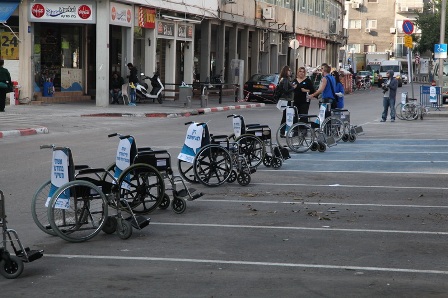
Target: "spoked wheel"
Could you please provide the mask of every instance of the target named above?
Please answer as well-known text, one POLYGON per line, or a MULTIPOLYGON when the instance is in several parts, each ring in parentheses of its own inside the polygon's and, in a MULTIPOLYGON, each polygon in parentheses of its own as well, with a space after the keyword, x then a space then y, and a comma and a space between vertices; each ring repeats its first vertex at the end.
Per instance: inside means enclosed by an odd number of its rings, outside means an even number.
POLYGON ((272 162, 272 158, 273 158, 271 155, 266 153, 264 159, 263 158, 263 163, 266 167, 270 167, 272 162))
POLYGON ((182 160, 179 159, 178 162, 178 168, 179 172, 183 179, 191 183, 199 183, 195 176, 193 167, 193 163, 186 162, 182 160))
POLYGON ((121 218, 119 220, 118 218, 117 229, 117 233, 120 239, 126 240, 126 239, 130 238, 133 232, 132 224, 128 221, 121 218))
POLYGON ((232 164, 232 160, 229 152, 224 148, 216 144, 211 144, 202 148, 197 154, 194 161, 194 169, 195 175, 199 181, 203 184, 207 186, 218 186, 224 183, 228 179, 231 174, 233 165, 232 164))
POLYGON ((298 122, 291 127, 288 131, 286 138, 287 144, 289 148, 293 151, 298 153, 302 153, 308 151, 311 147, 314 141, 314 134, 311 130, 313 129, 309 125, 302 122, 298 122))
POLYGON ((246 185, 250 184, 251 178, 250 174, 246 172, 243 171, 242 173, 241 171, 237 177, 237 179, 238 183, 242 186, 248 186, 246 185))
POLYGON ((102 228, 102 231, 107 234, 112 234, 116 231, 117 227, 117 218, 113 216, 108 216, 105 222, 105 223, 102 228))
MULTIPOLYGON (((140 164, 135 164, 129 167, 124 171, 122 173, 118 179, 118 184, 120 187, 120 200, 125 200, 134 213, 139 214, 145 214, 150 212, 157 208, 162 202, 165 191, 165 186, 163 178, 157 169, 147 164, 138 163, 140 164)), ((123 208, 127 203, 121 202, 123 208)))
POLYGON ((0 274, 6 278, 9 279, 14 279, 18 277, 23 272, 24 266, 23 261, 18 257, 13 255, 9 255, 8 259, 2 259, 0 262, 0 274))
POLYGON ((288 146, 286 140, 286 136, 285 131, 286 123, 282 123, 278 129, 276 133, 276 140, 277 144, 279 147, 283 147, 288 146))
POLYGON ((266 152, 265 146, 263 141, 259 138, 254 135, 248 134, 244 134, 237 138, 236 141, 239 147, 239 153, 243 155, 246 159, 247 163, 249 164, 250 168, 255 168, 259 166, 262 162, 266 152))
POLYGON ((400 119, 401 120, 405 120, 402 113, 403 111, 404 103, 403 105, 400 101, 395 107, 396 117, 400 119))
POLYGON ((227 180, 228 183, 232 183, 236 181, 237 177, 237 172, 234 170, 232 170, 230 175, 228 179, 227 180))
POLYGON ((344 124, 342 120, 338 118, 334 117, 327 117, 323 122, 321 126, 322 128, 323 133, 327 136, 333 136, 336 142, 340 141, 345 133, 344 124))
POLYGON ((163 197, 162 201, 158 207, 159 209, 163 210, 167 209, 170 205, 170 200, 169 196, 165 193, 163 197))
POLYGON ((402 115, 405 120, 414 120, 418 118, 418 110, 417 106, 413 103, 407 103, 403 106, 402 111, 402 115))
POLYGON ((176 214, 180 214, 184 212, 186 209, 186 201, 182 198, 175 197, 172 202, 171 205, 171 206, 173 210, 176 214))
POLYGON ((32 199, 31 209, 31 213, 34 221, 38 228, 49 235, 56 236, 56 234, 51 228, 50 224, 48 220, 48 213, 46 205, 50 191, 51 185, 51 181, 49 180, 42 184, 39 188, 34 195, 32 199))
POLYGON ((282 164, 282 159, 278 157, 274 157, 272 160, 272 167, 275 169, 277 169, 281 168, 282 164))
POLYGON ((81 242, 86 241, 92 238, 100 232, 106 220, 108 211, 108 203, 105 195, 97 186, 90 182, 80 180, 76 180, 67 183, 60 187, 51 198, 48 209, 48 219, 52 229, 55 233, 63 239, 70 242, 81 242))

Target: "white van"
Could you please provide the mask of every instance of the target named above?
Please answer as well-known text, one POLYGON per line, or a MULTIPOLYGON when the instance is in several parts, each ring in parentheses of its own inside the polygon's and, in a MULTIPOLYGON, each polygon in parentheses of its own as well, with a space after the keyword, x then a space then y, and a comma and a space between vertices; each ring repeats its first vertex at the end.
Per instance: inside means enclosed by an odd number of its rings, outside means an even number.
POLYGON ((386 75, 387 71, 392 70, 394 71, 394 75, 398 81, 398 87, 402 87, 403 82, 402 81, 401 75, 402 71, 402 65, 401 61, 395 60, 385 60, 381 62, 379 73, 378 82, 378 86, 381 87, 381 84, 385 82, 387 80, 387 76, 386 75))
POLYGON ((434 67, 433 74, 434 80, 437 86, 442 86, 442 98, 443 104, 446 104, 448 100, 448 61, 444 59, 443 74, 442 82, 439 82, 439 64, 437 61, 434 67))

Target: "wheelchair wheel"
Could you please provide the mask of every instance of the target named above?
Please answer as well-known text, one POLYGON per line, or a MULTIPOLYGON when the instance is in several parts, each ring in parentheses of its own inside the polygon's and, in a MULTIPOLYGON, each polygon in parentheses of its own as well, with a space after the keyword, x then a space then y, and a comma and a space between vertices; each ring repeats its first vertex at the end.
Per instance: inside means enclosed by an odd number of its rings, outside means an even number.
POLYGON ((349 139, 349 134, 347 134, 345 133, 342 137, 342 141, 345 142, 347 142, 349 139))
POLYGON ((51 181, 49 180, 42 184, 33 196, 32 200, 31 209, 31 213, 34 221, 38 228, 49 235, 56 236, 56 234, 51 228, 50 224, 48 220, 48 213, 46 205, 45 207, 47 201, 51 186, 51 181))
POLYGON ((267 167, 270 167, 272 162, 272 158, 274 158, 269 154, 265 154, 265 156, 263 160, 263 164, 267 167))
POLYGON ((291 127, 288 131, 286 137, 286 141, 290 149, 295 152, 299 153, 303 153, 309 150, 314 142, 314 133, 310 125, 300 122, 298 122, 291 127))
POLYGON ((242 171, 244 172, 240 172, 238 176, 237 174, 237 179, 238 183, 242 186, 246 186, 250 184, 251 178, 250 174, 246 172, 242 171))
POLYGON ((237 174, 235 170, 232 170, 230 175, 229 176, 227 180, 228 183, 232 183, 236 181, 237 177, 237 174))
POLYGON ((180 214, 184 212, 186 209, 186 202, 183 198, 179 198, 175 197, 172 202, 171 205, 171 206, 173 210, 176 214, 180 214))
POLYGON ((274 157, 272 160, 272 167, 275 169, 277 169, 281 168, 282 164, 282 159, 278 157, 274 157))
POLYGON ((130 238, 133 232, 132 224, 128 221, 124 219, 120 218, 119 220, 118 218, 117 229, 117 233, 120 239, 126 240, 126 239, 130 238))
POLYGON ((350 134, 349 139, 349 141, 353 143, 354 142, 356 141, 356 135, 352 134, 350 134))
POLYGON ((326 145, 323 143, 319 143, 318 146, 318 151, 321 152, 325 152, 326 150, 326 145))
POLYGON ((193 167, 193 163, 186 162, 182 160, 179 159, 178 162, 178 170, 183 179, 191 183, 199 183, 195 176, 193 167))
POLYGON ((312 144, 310 149, 313 151, 317 151, 319 146, 318 142, 314 141, 316 142, 312 142, 314 143, 312 144))
POLYGON ((108 211, 108 203, 105 195, 97 186, 90 182, 80 180, 76 180, 67 183, 60 187, 58 189, 52 197, 48 209, 48 219, 52 229, 58 236, 67 241, 72 242, 81 242, 86 241, 92 238, 100 232, 106 220, 108 211))
POLYGON ((14 279, 21 275, 23 271, 24 267, 23 261, 18 257, 13 255, 9 255, 8 260, 2 259, 0 262, 0 274, 3 276, 8 279, 14 279))
POLYGON ((323 122, 321 126, 322 130, 326 136, 333 136, 336 142, 340 141, 342 138, 345 132, 345 127, 344 123, 341 119, 333 117, 327 117, 323 122))
POLYGON ((279 147, 283 147, 287 146, 286 137, 285 133, 284 132, 286 125, 286 123, 282 123, 278 129, 277 128, 276 136, 276 140, 277 144, 279 147), (280 132, 284 131, 283 132, 283 133, 280 132))
POLYGON ((259 166, 262 162, 266 152, 265 146, 263 141, 259 138, 254 135, 248 134, 244 134, 237 138, 236 141, 239 146, 239 153, 243 155, 251 168, 255 168, 259 166))
POLYGON ((169 196, 165 193, 163 197, 162 201, 158 207, 159 209, 163 210, 167 209, 170 205, 170 200, 169 196))
POLYGON ((108 216, 102 228, 102 231, 107 234, 112 234, 116 231, 117 227, 117 218, 113 216, 108 216))
POLYGON ((418 110, 417 106, 413 103, 407 103, 403 106, 402 111, 402 115, 405 120, 414 120, 418 118, 418 110))
POLYGON ((197 154, 194 161, 194 170, 196 178, 203 184, 207 186, 218 186, 224 183, 228 179, 231 174, 233 165, 232 164, 232 159, 229 152, 224 148, 216 144, 209 144, 211 145, 204 146, 197 154))
MULTIPOLYGON (((118 179, 118 184, 120 187, 120 200, 126 200, 133 212, 137 214, 145 214, 150 212, 157 208, 162 202, 165 191, 165 186, 163 178, 157 169, 147 164, 138 163, 131 166, 123 171, 118 179)), ((127 204, 122 204, 122 206, 127 204)))

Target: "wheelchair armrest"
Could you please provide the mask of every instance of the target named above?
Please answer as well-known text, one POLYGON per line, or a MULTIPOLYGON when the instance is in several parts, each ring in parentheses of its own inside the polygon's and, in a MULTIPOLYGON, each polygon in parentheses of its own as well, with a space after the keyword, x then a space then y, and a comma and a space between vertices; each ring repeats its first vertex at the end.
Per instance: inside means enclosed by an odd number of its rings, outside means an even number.
POLYGON ((76 171, 89 168, 89 166, 87 165, 75 165, 75 169, 76 171))
POLYGON ((138 153, 143 152, 154 151, 150 148, 152 147, 140 147, 142 148, 138 148, 137 151, 138 153))
POLYGON ((103 168, 89 168, 85 169, 79 170, 78 175, 93 174, 105 172, 107 172, 107 170, 103 168))

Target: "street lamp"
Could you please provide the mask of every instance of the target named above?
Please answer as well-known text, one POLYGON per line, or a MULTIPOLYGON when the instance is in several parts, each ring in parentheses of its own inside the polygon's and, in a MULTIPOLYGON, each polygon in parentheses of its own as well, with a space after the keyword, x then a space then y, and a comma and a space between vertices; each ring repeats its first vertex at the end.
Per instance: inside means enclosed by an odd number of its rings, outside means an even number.
POLYGON ((356 72, 356 65, 354 59, 355 48, 352 47, 350 50, 351 56, 351 67, 354 73, 356 72))

